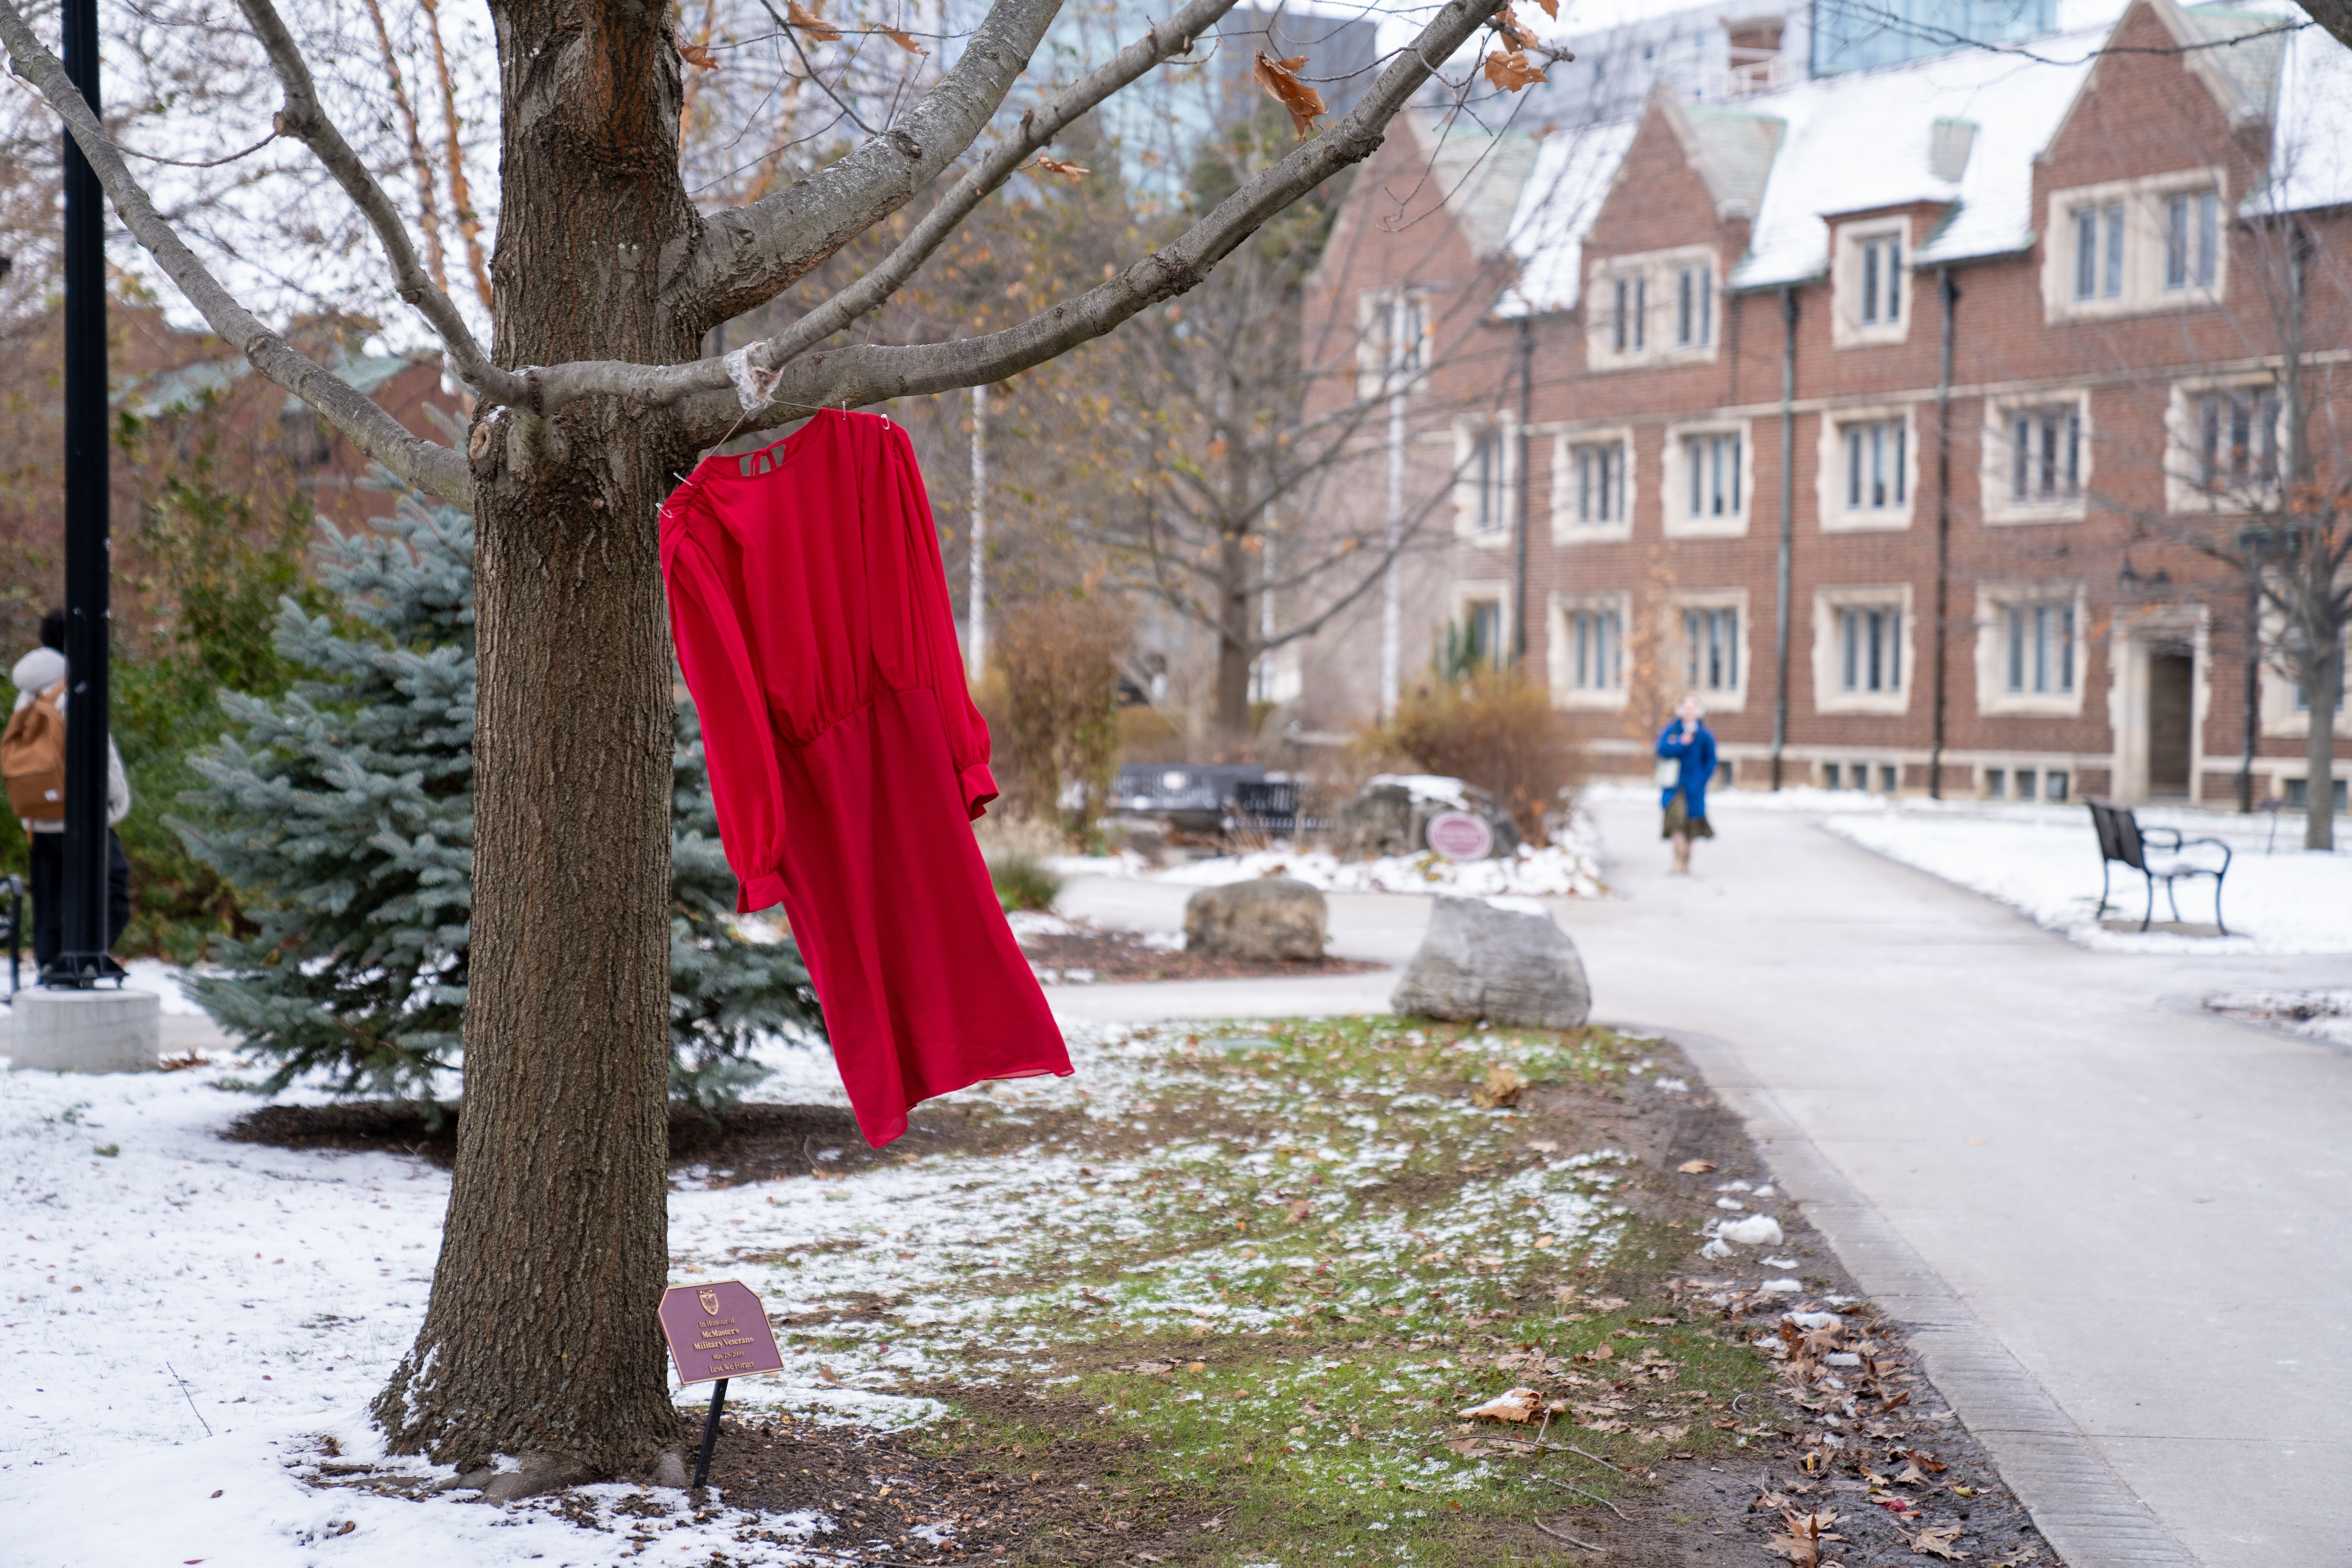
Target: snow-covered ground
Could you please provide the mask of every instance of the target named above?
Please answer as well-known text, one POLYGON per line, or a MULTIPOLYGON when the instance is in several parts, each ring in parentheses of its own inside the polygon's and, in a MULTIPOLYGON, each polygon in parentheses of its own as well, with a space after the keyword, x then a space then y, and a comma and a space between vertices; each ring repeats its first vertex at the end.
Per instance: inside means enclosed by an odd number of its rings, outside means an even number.
MULTIPOLYGON (((1896 807, 1832 816, 1823 824, 1827 831, 2008 905, 2044 927, 2092 949, 2113 952, 2296 954, 2352 952, 2352 854, 2313 854, 2299 849, 2300 826, 2282 823, 2276 853, 2265 853, 2268 823, 2179 808, 2140 811, 2143 826, 2178 826, 2187 837, 2221 837, 2233 851, 2221 905, 2229 937, 2132 930, 2147 908, 2147 889, 2139 876, 2118 865, 2111 868, 2107 917, 2097 918, 2102 863, 2087 814, 2081 806, 1993 806, 1906 801, 1896 807)), ((2209 925, 2214 914, 2212 881, 2201 879, 2179 884, 2181 921, 2209 925)), ((2155 919, 2169 921, 2171 911, 2159 889, 2155 919)))
POLYGON ((2352 1047, 2352 987, 2290 991, 2257 990, 2221 993, 2206 998, 2207 1009, 2308 1038, 2352 1047))
MULTIPOLYGON (((449 1473, 382 1457, 364 1409, 422 1320, 450 1182, 423 1160, 223 1142, 219 1131, 256 1102, 230 1085, 255 1067, 226 1062, 164 1073, 93 1076, 0 1072, 0 1173, 8 1232, 0 1245, 0 1562, 39 1568, 205 1563, 231 1567, 447 1563, 753 1564, 839 1562, 827 1520, 687 1509, 684 1495, 616 1484, 580 1491, 586 1511, 549 1498, 499 1510, 449 1498, 420 1502, 319 1482, 328 1457, 425 1479, 449 1473)), ((1513 1114, 1403 1092, 1394 1053, 1370 1048, 1345 1074, 1351 1099, 1296 1096, 1291 1080, 1228 1069, 1276 1044, 1229 1026, 1108 1031, 1071 1040, 1081 1075, 976 1088, 1006 1122, 1076 1116, 1134 1152, 1108 1157, 1047 1140, 1004 1155, 944 1154, 878 1165, 853 1175, 713 1185, 688 1170, 669 1198, 673 1281, 741 1277, 781 1315, 879 1299, 887 1309, 789 1337, 785 1373, 737 1384, 730 1405, 875 1426, 927 1421, 940 1406, 893 1389, 941 1375, 985 1383, 1008 1357, 1071 1339, 1074 1319, 1127 1336, 1214 1323, 1226 1331, 1267 1331, 1301 1310, 1228 1299, 1234 1282, 1314 1271, 1349 1310, 1415 1320, 1438 1282, 1462 1289, 1448 1251, 1472 1249, 1497 1290, 1554 1248, 1604 1258, 1622 1230, 1610 1152, 1574 1153, 1459 1188, 1443 1210, 1403 1220, 1381 1192, 1410 1169, 1486 1157, 1512 1137, 1513 1114), (1292 1203, 1290 1244, 1233 1228, 1223 1198, 1278 1206, 1267 1173, 1300 1161, 1316 1173, 1314 1242, 1292 1203), (1290 1141, 1268 1148, 1188 1132, 1205 1100, 1285 1118, 1290 1141), (1417 1142, 1356 1110, 1368 1093, 1416 1120, 1417 1142), (1160 1256, 1141 1264, 1128 1248, 1147 1237, 1160 1256)), ((763 1099, 841 1103, 832 1063, 819 1053, 779 1046, 763 1099)), ((1496 1035, 1464 1043, 1465 1071, 1521 1048, 1496 1035)), ((1431 1369, 1414 1398, 1453 1394, 1452 1373, 1431 1369)))
POLYGON ((1588 817, 1577 816, 1564 841, 1539 848, 1523 844, 1513 856, 1456 863, 1433 853, 1345 862, 1328 850, 1279 848, 1205 858, 1158 869, 1132 852, 1115 857, 1055 858, 1048 865, 1061 876, 1109 876, 1192 886, 1213 886, 1276 874, 1296 879, 1328 892, 1442 892, 1465 896, 1595 897, 1607 892, 1600 873, 1600 838, 1588 817))

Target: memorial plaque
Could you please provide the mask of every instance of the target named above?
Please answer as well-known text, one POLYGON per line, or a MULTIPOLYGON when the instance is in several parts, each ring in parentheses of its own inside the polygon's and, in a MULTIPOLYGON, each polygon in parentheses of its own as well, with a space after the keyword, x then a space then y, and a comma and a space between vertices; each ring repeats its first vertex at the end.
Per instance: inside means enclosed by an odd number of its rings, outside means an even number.
POLYGON ((1487 858, 1493 852, 1495 838, 1493 829, 1484 818, 1467 811, 1444 811, 1430 816, 1425 831, 1426 841, 1432 849, 1450 861, 1464 862, 1487 858))
POLYGON ((783 1363, 764 1309, 758 1296, 740 1280, 727 1280, 667 1289, 658 1308, 658 1318, 683 1385, 782 1370, 783 1363))

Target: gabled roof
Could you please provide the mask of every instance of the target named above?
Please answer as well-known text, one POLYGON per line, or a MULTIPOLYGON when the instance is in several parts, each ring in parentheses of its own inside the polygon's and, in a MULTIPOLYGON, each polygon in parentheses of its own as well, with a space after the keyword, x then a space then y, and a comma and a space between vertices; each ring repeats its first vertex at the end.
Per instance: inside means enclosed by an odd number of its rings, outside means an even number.
POLYGON ((1489 132, 1465 116, 1411 109, 1402 116, 1430 162, 1430 175, 1443 194, 1447 210, 1479 261, 1489 259, 1504 252, 1513 213, 1538 154, 1538 138, 1525 131, 1489 132))
MULTIPOLYGON (((2033 170, 2091 79, 2114 22, 2031 41, 2028 51, 1972 49, 1806 81, 1739 100, 1735 108, 1690 107, 1662 97, 1651 106, 1675 129, 1717 203, 1718 218, 1753 213, 1748 253, 1733 267, 1729 287, 1769 288, 1816 279, 1828 270, 1830 215, 1925 204, 1948 209, 1944 222, 1916 241, 1915 264, 1928 266, 2014 253, 2034 243, 2033 170)), ((2317 26, 2274 30, 2302 16, 2253 0, 2182 9, 2171 0, 2146 0, 2184 42, 2244 41, 2182 55, 2235 122, 2273 121, 2270 181, 2243 204, 2248 214, 2352 205, 2352 52, 2317 26)), ((1583 241, 1633 141, 1635 121, 1553 133, 1525 185, 1509 233, 1523 275, 1500 305, 1504 314, 1570 309, 1577 302, 1583 241)))

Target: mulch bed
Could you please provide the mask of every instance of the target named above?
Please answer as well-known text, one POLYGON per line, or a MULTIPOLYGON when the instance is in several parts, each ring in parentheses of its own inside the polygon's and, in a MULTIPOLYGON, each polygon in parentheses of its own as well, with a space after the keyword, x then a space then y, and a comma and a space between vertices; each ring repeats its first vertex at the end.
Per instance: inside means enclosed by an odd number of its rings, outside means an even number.
POLYGON ((1074 970, 1097 983, 1153 982, 1311 975, 1363 973, 1389 967, 1381 963, 1327 957, 1299 961, 1259 962, 1210 957, 1151 947, 1139 933, 1113 931, 1068 934, 1034 934, 1022 937, 1020 947, 1048 984, 1069 983, 1074 970))

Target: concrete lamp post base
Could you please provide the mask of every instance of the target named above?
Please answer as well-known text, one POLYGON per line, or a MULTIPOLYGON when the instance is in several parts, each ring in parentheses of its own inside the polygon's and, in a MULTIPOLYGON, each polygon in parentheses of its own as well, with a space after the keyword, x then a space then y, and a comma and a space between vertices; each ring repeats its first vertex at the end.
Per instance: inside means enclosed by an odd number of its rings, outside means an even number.
POLYGON ((15 1068, 93 1073, 156 1070, 161 1054, 161 998, 157 994, 130 989, 53 989, 32 987, 17 992, 12 1002, 11 1058, 15 1068))

